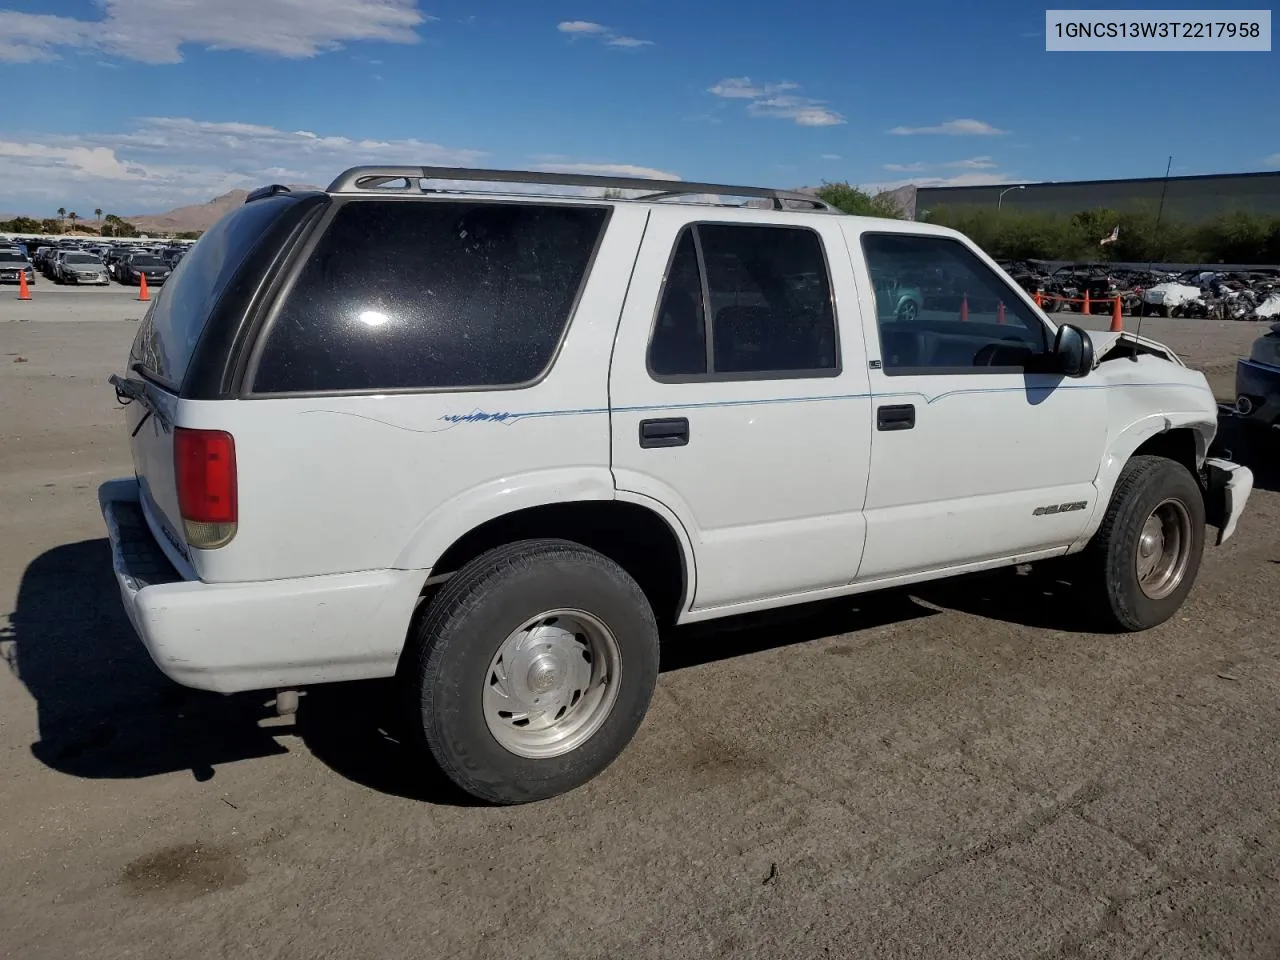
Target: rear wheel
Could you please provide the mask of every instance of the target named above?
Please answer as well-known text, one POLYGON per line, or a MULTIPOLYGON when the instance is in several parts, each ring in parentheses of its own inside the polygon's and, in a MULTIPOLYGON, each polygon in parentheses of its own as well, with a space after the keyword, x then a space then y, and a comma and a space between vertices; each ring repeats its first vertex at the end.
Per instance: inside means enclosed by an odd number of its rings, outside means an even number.
POLYGON ((1106 626, 1131 631, 1148 629, 1166 621, 1178 610, 1194 585, 1202 557, 1205 535, 1205 505, 1199 484, 1185 466, 1168 459, 1151 456, 1133 457, 1122 471, 1101 526, 1081 556, 1079 568, 1094 613, 1106 626))
POLYGON ((571 790, 599 774, 617 758, 638 730, 653 694, 658 672, 658 630, 650 605, 635 581, 616 562, 579 544, 557 540, 529 540, 495 549, 466 565, 446 583, 421 620, 407 652, 402 678, 411 708, 412 729, 445 775, 468 794, 490 803, 513 804, 548 798, 571 790))

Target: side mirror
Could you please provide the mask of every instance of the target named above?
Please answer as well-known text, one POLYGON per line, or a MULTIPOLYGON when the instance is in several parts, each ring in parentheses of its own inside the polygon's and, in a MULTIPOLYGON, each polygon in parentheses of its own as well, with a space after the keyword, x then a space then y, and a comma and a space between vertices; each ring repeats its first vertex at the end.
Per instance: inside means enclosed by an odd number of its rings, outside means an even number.
POLYGON ((1092 370, 1094 362, 1094 350, 1092 342, 1087 332, 1071 324, 1064 324, 1057 329, 1054 345, 1054 353, 1057 358, 1060 372, 1067 377, 1076 378, 1084 377, 1092 370))

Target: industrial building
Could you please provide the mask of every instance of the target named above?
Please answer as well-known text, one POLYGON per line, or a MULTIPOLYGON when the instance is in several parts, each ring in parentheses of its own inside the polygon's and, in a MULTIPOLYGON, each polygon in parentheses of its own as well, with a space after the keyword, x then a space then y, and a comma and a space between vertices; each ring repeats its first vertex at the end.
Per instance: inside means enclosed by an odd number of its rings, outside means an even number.
MULTIPOLYGON (((1159 203, 1165 178, 1154 178, 1048 182, 973 186, 915 188, 915 198, 902 198, 917 217, 932 208, 974 205, 1067 214, 1091 208, 1107 208, 1120 211, 1146 207, 1152 208, 1159 203)), ((1280 171, 1249 173, 1169 177, 1165 204, 1165 216, 1184 220, 1201 220, 1233 211, 1280 217, 1280 171)))

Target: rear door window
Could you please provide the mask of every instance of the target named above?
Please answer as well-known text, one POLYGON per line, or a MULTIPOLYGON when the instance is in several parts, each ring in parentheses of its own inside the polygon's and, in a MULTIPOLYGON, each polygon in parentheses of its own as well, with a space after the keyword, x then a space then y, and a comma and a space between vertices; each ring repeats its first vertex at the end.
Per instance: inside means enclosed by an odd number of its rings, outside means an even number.
POLYGON ((565 331, 608 216, 608 207, 559 204, 378 200, 356 200, 341 205, 265 333, 252 386, 253 394, 488 388, 529 384, 548 368, 565 331))
MULTIPOLYGON (((206 324, 218 301, 240 268, 254 251, 270 225, 297 201, 286 196, 259 199, 243 205, 217 222, 176 266, 165 284, 163 294, 154 300, 143 321, 134 342, 130 360, 146 376, 175 391, 179 388, 206 324)), ((163 265, 152 256, 140 256, 133 261, 139 265, 163 265)))

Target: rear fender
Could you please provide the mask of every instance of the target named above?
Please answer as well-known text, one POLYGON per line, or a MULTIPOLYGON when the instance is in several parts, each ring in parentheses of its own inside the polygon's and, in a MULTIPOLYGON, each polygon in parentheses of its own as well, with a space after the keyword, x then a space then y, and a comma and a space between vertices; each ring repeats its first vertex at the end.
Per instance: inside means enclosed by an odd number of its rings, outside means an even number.
POLYGON ((453 543, 483 523, 520 510, 569 502, 613 500, 615 496, 612 473, 607 467, 579 467, 544 470, 500 478, 471 488, 438 506, 416 525, 395 563, 397 569, 429 570, 453 543))

